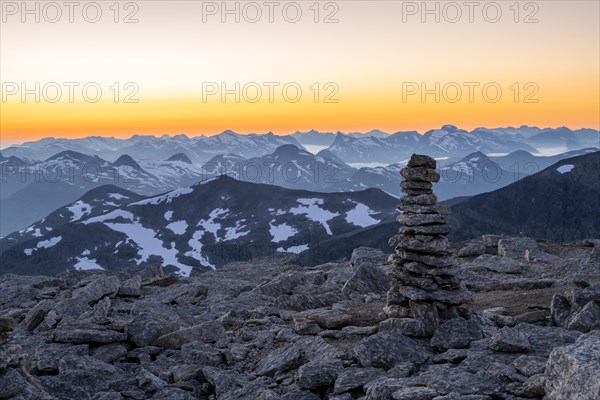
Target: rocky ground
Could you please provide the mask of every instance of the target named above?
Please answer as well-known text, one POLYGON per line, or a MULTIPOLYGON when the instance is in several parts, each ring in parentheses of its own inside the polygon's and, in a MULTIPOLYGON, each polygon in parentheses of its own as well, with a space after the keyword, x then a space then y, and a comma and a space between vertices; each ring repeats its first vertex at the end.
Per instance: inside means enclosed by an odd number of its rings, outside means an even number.
POLYGON ((525 238, 486 237, 454 246, 454 257, 464 284, 474 293, 474 302, 459 309, 460 316, 443 322, 430 338, 409 337, 398 333, 396 318, 388 318, 383 312, 389 287, 387 255, 378 250, 357 248, 350 260, 303 269, 292 255, 278 255, 249 262, 229 264, 222 269, 185 278, 165 275, 159 267, 142 271, 98 272, 70 272, 57 277, 0 276, 0 399, 170 399, 344 400, 519 399, 600 399, 600 241, 587 241, 557 246, 525 238))

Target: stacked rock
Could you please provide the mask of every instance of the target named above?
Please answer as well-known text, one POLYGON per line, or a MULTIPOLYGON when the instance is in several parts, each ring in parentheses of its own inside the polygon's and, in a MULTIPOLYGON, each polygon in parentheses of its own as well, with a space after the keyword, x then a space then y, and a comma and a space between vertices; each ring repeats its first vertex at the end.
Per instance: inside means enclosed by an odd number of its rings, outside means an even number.
POLYGON ((432 184, 439 181, 440 177, 436 170, 436 161, 431 157, 413 154, 406 168, 402 169, 400 173, 404 179, 401 183, 402 191, 407 194, 402 198, 398 208, 401 213, 396 219, 401 225, 399 234, 390 239, 390 244, 395 247, 395 254, 389 258, 393 266, 390 272, 391 285, 385 310, 389 317, 400 318, 394 325, 406 335, 427 337, 433 334, 440 320, 458 316, 457 307, 470 298, 469 293, 454 277, 454 266, 449 253, 450 244, 446 236, 451 228, 447 223, 448 209, 437 204, 437 198, 432 189, 432 184))

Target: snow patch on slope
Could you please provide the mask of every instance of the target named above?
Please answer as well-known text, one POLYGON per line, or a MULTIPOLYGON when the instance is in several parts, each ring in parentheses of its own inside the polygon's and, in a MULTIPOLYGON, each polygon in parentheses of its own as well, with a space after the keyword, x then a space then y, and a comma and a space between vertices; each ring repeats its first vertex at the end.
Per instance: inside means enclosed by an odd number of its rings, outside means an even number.
POLYGON ((70 220, 72 222, 77 221, 90 214, 92 209, 92 207, 88 204, 82 201, 78 201, 69 207, 66 208, 73 214, 70 220))
POLYGON ((347 212, 346 217, 347 222, 364 228, 376 224, 380 222, 380 221, 370 216, 375 213, 367 206, 361 203, 356 203, 356 207, 351 210, 347 212))
POLYGON ((290 209, 290 213, 297 215, 306 215, 307 218, 313 221, 321 223, 325 229, 328 235, 333 235, 327 222, 340 214, 331 212, 320 207, 324 203, 323 199, 313 198, 301 198, 297 200, 301 205, 290 209))
POLYGON ((574 169, 574 165, 570 164, 566 164, 568 165, 564 165, 557 168, 557 171, 562 174, 564 174, 570 172, 574 169))
POLYGON ((270 228, 269 232, 273 238, 272 243, 276 243, 288 240, 291 237, 298 233, 296 229, 292 227, 285 223, 278 225, 274 225, 271 223, 269 223, 270 228))

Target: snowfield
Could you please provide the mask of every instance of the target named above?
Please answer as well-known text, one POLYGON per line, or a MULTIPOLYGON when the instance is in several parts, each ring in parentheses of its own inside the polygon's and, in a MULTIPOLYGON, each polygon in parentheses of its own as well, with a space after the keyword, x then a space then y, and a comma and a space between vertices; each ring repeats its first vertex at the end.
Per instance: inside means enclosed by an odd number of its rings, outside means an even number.
POLYGON ((367 206, 361 203, 356 203, 356 207, 346 213, 346 222, 359 226, 363 228, 379 223, 380 221, 370 216, 375 213, 367 206))
POLYGON ((566 164, 568 165, 564 165, 557 168, 557 171, 562 174, 564 174, 572 171, 574 167, 574 165, 570 164, 566 164))
POLYGON ((307 218, 313 221, 321 223, 325 229, 328 235, 332 235, 332 232, 327 222, 340 214, 331 212, 320 207, 324 203, 323 199, 313 198, 301 198, 297 200, 301 205, 290 209, 290 212, 295 215, 306 215, 307 218))
POLYGON ((278 225, 274 225, 271 223, 269 223, 270 228, 269 232, 273 238, 272 243, 276 243, 288 240, 291 237, 299 232, 294 228, 285 223, 278 225))

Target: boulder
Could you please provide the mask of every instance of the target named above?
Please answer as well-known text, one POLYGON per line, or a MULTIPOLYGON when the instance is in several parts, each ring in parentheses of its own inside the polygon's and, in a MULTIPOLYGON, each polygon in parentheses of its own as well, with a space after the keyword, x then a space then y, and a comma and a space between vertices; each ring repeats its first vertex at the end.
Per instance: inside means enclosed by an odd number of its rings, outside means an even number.
POLYGON ((161 315, 147 312, 143 312, 143 313, 136 315, 127 327, 128 340, 140 347, 148 346, 156 341, 160 337, 176 330, 178 327, 175 323, 166 318, 161 315))
POLYGON ((73 299, 86 303, 90 305, 96 302, 105 296, 112 296, 116 294, 121 286, 121 282, 117 276, 111 275, 112 276, 107 276, 96 279, 82 288, 76 289, 73 293, 73 299))
POLYGON ((23 321, 25 329, 30 331, 37 327, 44 319, 46 315, 54 306, 54 300, 47 299, 43 300, 36 305, 28 312, 23 321))
POLYGON ((486 247, 483 243, 479 242, 471 242, 460 248, 457 254, 458 257, 468 257, 479 256, 486 253, 486 247))
POLYGON ((55 342, 83 344, 88 343, 103 344, 117 342, 122 342, 127 340, 127 334, 123 332, 120 332, 108 329, 104 326, 95 324, 85 321, 74 321, 70 319, 63 319, 58 325, 55 331, 54 338, 55 342))
POLYGON ((538 250, 538 245, 535 239, 526 237, 512 237, 510 238, 503 238, 498 241, 498 255, 500 256, 512 258, 521 261, 525 259, 525 252, 528 251, 538 250))
POLYGON ((406 387, 408 388, 403 388, 397 391, 392 394, 392 398, 395 400, 431 400, 439 395, 437 391, 433 389, 425 387, 406 387))
POLYGON ((197 341, 212 343, 225 336, 225 330, 221 321, 216 320, 206 322, 187 328, 183 328, 161 336, 156 340, 154 344, 161 347, 172 349, 179 349, 184 344, 197 341))
POLYGON ((483 338, 483 332, 475 322, 465 320, 461 318, 455 318, 446 321, 437 327, 431 341, 431 347, 438 352, 443 352, 449 349, 455 349, 468 347, 471 342, 483 338))
POLYGON ((189 364, 198 364, 204 366, 218 366, 222 361, 222 356, 220 351, 204 343, 197 341, 188 343, 181 346, 181 353, 184 361, 189 364))
POLYGON ((600 304, 595 301, 590 301, 579 311, 573 314, 570 319, 568 326, 568 329, 577 330, 585 333, 590 331, 596 329, 600 328, 600 304))
POLYGON ((269 353, 257 363, 255 371, 257 375, 261 375, 272 376, 276 373, 283 373, 296 368, 300 366, 302 362, 302 355, 299 348, 295 343, 287 346, 274 350, 269 353))
POLYGON ((117 295, 127 297, 138 297, 142 295, 141 287, 142 279, 140 275, 136 275, 122 283, 118 291, 117 295))
POLYGON ((484 268, 490 271, 501 273, 512 274, 517 274, 522 272, 523 268, 522 264, 518 261, 512 258, 508 258, 489 254, 482 254, 473 261, 473 265, 484 268))
POLYGON ((343 368, 341 361, 337 360, 318 360, 302 365, 298 371, 298 386, 303 389, 316 390, 328 387, 333 386, 343 368))
POLYGON ((591 335, 582 335, 575 343, 567 346, 555 348, 550 354, 545 371, 545 392, 548 400, 570 400, 574 399, 587 400, 594 400, 600 398, 600 376, 598 372, 600 363, 600 337, 591 335))
POLYGON ((371 367, 384 368, 388 369, 401 362, 410 362, 418 365, 427 362, 431 357, 431 353, 426 348, 418 342, 406 336, 387 332, 381 332, 365 339, 364 339, 354 347, 353 352, 360 365, 364 367, 371 367))
POLYGON ((503 327, 493 335, 490 341, 490 348, 495 351, 504 352, 527 352, 531 349, 531 345, 526 335, 519 330, 507 327, 503 327))
POLYGON ((384 369, 369 367, 362 368, 356 367, 351 367, 345 369, 339 373, 334 386, 334 393, 338 394, 348 392, 362 387, 369 382, 381 377, 386 373, 384 369))

